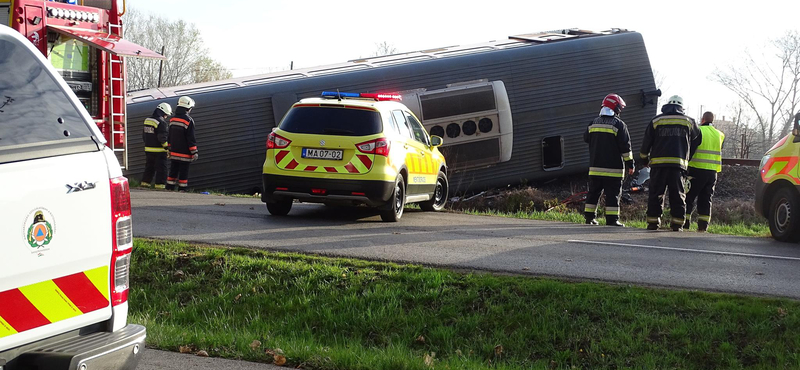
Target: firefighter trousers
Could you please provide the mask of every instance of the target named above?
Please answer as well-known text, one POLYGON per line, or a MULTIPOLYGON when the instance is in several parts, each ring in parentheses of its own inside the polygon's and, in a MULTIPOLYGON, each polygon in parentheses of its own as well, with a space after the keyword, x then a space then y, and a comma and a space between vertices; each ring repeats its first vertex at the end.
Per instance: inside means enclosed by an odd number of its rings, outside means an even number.
POLYGON ((647 214, 647 223, 651 225, 660 225, 661 217, 663 210, 664 196, 667 192, 670 206, 671 224, 672 229, 681 228, 684 226, 686 210, 684 181, 685 175, 685 171, 678 167, 652 167, 651 172, 647 214))
POLYGON ((695 201, 697 201, 698 223, 698 229, 702 230, 706 230, 711 217, 712 198, 714 193, 717 176, 717 172, 712 170, 705 170, 691 169, 690 174, 691 178, 690 183, 690 188, 686 198, 686 210, 687 220, 690 217, 695 205, 695 201))
POLYGON ((153 152, 146 152, 146 161, 144 173, 141 181, 143 186, 147 186, 154 181, 156 188, 164 188, 168 171, 168 161, 166 152, 155 153, 153 152))
POLYGON ((589 188, 586 199, 584 213, 587 221, 595 220, 597 205, 603 192, 605 195, 605 207, 606 223, 612 223, 618 221, 620 209, 619 204, 622 187, 622 183, 623 179, 618 177, 596 176, 589 176, 589 188))
POLYGON ((191 162, 176 160, 171 160, 169 175, 167 179, 167 183, 166 190, 174 190, 177 184, 180 191, 188 191, 188 183, 189 167, 191 162))

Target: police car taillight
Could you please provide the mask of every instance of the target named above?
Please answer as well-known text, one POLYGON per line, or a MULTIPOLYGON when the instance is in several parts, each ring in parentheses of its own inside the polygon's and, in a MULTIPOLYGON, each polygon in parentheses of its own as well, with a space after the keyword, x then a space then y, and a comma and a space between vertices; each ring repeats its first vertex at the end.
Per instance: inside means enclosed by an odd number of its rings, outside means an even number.
POLYGON ((267 145, 267 149, 279 149, 287 147, 291 142, 291 141, 276 134, 273 132, 268 135, 267 145))
POLYGON ((366 142, 356 144, 357 149, 361 152, 367 154, 372 154, 384 156, 389 156, 390 142, 385 138, 378 138, 380 139, 373 140, 366 142))
POLYGON ((110 272, 111 298, 112 306, 116 306, 127 301, 129 286, 129 271, 131 254, 133 242, 132 229, 131 206, 128 180, 124 177, 118 177, 110 180, 111 197, 112 227, 112 255, 111 262, 112 268, 110 272))
POLYGON ((402 100, 402 96, 400 94, 392 93, 352 93, 348 92, 328 91, 323 91, 321 95, 322 97, 335 98, 357 98, 374 99, 380 101, 398 101, 402 100))

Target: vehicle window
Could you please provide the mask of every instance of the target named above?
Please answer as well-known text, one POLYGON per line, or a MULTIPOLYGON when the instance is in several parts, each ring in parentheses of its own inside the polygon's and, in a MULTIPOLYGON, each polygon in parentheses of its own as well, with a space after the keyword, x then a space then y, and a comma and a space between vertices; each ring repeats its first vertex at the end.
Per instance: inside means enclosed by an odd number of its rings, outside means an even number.
POLYGON ((56 81, 36 59, 29 49, 11 40, 0 39, 0 112, 0 150, 6 147, 79 138, 92 137, 92 132, 85 122, 81 111, 73 105, 71 100, 56 81))
POLYGON ((343 136, 363 136, 381 133, 383 129, 380 113, 375 111, 334 107, 295 107, 289 111, 280 124, 281 129, 292 133, 336 135, 343 136))
POLYGON ((398 126, 401 136, 408 138, 413 138, 413 137, 409 129, 403 112, 399 110, 396 110, 391 112, 398 126))
POLYGON ((393 118, 391 113, 387 112, 384 111, 382 115, 383 119, 384 122, 388 122, 388 127, 390 131, 389 133, 394 136, 399 135, 400 133, 397 124, 393 118))
POLYGON ((417 141, 426 145, 426 146, 430 146, 430 141, 424 128, 416 119, 412 114, 406 113, 407 121, 413 132, 413 138, 417 141))

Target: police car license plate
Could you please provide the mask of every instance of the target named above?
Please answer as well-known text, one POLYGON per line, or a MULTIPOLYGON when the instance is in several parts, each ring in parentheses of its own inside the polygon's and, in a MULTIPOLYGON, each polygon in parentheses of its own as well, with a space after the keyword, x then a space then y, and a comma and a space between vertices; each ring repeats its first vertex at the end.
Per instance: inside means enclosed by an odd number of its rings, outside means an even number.
POLYGON ((321 159, 334 160, 342 160, 343 156, 343 150, 328 150, 322 149, 302 148, 302 157, 305 158, 321 159))

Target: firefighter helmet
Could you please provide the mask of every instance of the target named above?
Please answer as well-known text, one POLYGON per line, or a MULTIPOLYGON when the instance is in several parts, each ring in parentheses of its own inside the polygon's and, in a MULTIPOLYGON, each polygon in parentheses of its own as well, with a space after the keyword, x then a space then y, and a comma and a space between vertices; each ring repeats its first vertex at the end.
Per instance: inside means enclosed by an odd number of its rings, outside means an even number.
POLYGON ((169 103, 163 102, 165 103, 161 103, 157 106, 157 110, 158 109, 166 115, 168 116, 172 114, 172 109, 169 103))
POLYGON ((604 99, 602 105, 603 107, 607 107, 613 110, 618 113, 624 108, 626 107, 626 104, 622 98, 617 94, 611 94, 607 95, 604 99))
POLYGON ((670 97, 667 103, 667 104, 671 104, 681 106, 679 107, 683 108, 683 98, 678 95, 674 95, 670 97))
POLYGON ((193 108, 195 105, 195 103, 193 99, 187 96, 183 96, 179 98, 177 106, 189 109, 193 108))

